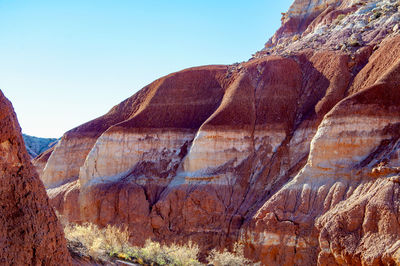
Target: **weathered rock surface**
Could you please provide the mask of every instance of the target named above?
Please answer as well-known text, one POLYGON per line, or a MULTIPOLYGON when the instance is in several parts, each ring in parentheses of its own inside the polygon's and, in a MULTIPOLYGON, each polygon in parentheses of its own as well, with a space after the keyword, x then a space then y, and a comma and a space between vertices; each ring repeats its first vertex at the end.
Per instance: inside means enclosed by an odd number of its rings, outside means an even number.
POLYGON ((26 150, 19 125, 11 104, 0 91, 0 215, 0 265, 68 265, 72 263, 67 249, 62 229, 50 204, 43 185, 30 161, 30 158, 26 150))
POLYGON ((100 225, 121 224, 128 226, 134 244, 142 244, 148 237, 163 242, 197 241, 205 252, 215 247, 230 247, 234 241, 245 243, 247 256, 266 265, 357 265, 400 264, 400 224, 398 220, 400 201, 398 194, 400 179, 400 35, 395 31, 387 31, 397 23, 399 1, 296 1, 284 16, 282 27, 268 43, 266 48, 247 62, 228 66, 208 66, 188 69, 160 78, 114 108, 106 115, 67 132, 49 157, 42 176, 54 206, 70 220, 76 222, 89 221, 100 225), (368 25, 364 28, 356 26, 366 20, 368 25), (337 41, 346 42, 344 48, 339 47, 337 41))

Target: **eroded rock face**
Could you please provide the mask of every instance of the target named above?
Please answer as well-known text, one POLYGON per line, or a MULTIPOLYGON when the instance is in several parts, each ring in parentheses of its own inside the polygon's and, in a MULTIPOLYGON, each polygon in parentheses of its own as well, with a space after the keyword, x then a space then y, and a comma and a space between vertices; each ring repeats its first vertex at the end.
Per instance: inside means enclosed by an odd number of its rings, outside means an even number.
POLYGON ((239 240, 246 245, 246 256, 267 265, 326 265, 399 263, 399 252, 398 193, 400 166, 400 104, 400 38, 396 32, 382 33, 395 24, 397 1, 295 1, 283 21, 282 27, 269 43, 266 49, 247 62, 230 66, 208 66, 184 70, 157 80, 111 110, 108 114, 66 133, 49 158, 42 175, 53 205, 70 220, 76 222, 89 221, 100 225, 115 224, 128 226, 133 244, 142 244, 148 238, 168 243, 194 241, 199 244, 204 252, 216 247, 225 248, 239 240), (383 9, 381 16, 371 20, 368 29, 352 28, 349 35, 348 27, 383 9), (337 50, 333 41, 352 37, 360 44, 337 50), (317 32, 324 38, 322 42, 309 42, 317 32), (291 40, 297 33, 303 35, 300 41, 291 40))
POLYGON ((71 261, 66 245, 62 229, 50 204, 43 185, 31 163, 22 139, 21 130, 11 104, 0 90, 0 170, 1 174, 0 181, 0 264, 5 265, 70 265, 71 261))

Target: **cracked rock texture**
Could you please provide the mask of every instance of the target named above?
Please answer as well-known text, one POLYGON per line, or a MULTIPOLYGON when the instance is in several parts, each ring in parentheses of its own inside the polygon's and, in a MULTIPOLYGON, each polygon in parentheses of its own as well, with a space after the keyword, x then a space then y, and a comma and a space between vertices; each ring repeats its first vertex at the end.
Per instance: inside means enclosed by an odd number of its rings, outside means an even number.
POLYGON ((246 256, 265 265, 391 265, 400 263, 399 184, 400 180, 400 36, 396 30, 399 1, 308 1, 296 0, 282 20, 282 26, 262 50, 249 61, 228 66, 207 66, 188 69, 158 79, 112 109, 105 115, 67 132, 48 157, 42 157, 41 164, 46 164, 41 175, 53 205, 72 222, 89 221, 103 226, 114 224, 128 226, 133 244, 142 244, 148 238, 167 243, 194 241, 200 245, 204 253, 214 248, 229 248, 237 241, 244 243, 246 256))
POLYGON ((44 187, 31 163, 30 158, 26 150, 17 119, 11 104, 0 90, 0 214, 0 265, 71 265, 71 259, 66 247, 63 231, 51 206, 44 187))

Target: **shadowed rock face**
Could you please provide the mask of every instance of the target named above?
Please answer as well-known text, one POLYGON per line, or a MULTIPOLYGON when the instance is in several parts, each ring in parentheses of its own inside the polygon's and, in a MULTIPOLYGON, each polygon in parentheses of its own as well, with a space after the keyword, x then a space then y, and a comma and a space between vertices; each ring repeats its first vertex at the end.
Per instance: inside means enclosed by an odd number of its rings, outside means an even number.
POLYGON ((390 264, 400 263, 400 225, 397 219, 400 202, 397 196, 400 179, 399 141, 400 123, 400 37, 394 33, 364 40, 360 47, 336 50, 331 45, 339 32, 333 29, 324 33, 325 41, 314 50, 288 41, 297 33, 306 35, 323 26, 334 16, 345 14, 353 19, 362 18, 375 7, 386 11, 379 22, 374 22, 372 33, 393 25, 395 1, 369 1, 359 4, 348 1, 295 1, 269 47, 247 62, 230 66, 208 66, 188 69, 160 78, 114 108, 106 115, 67 132, 51 154, 42 175, 53 205, 70 220, 76 222, 88 221, 104 226, 108 224, 124 224, 130 229, 133 244, 143 244, 148 237, 165 243, 194 241, 200 244, 204 252, 215 247, 230 247, 234 241, 245 243, 247 256, 265 265, 390 264), (295 27, 287 28, 290 20, 296 21, 295 27))
POLYGON ((22 138, 21 131, 11 104, 0 90, 0 209, 0 265, 70 265, 71 261, 61 227, 53 210, 50 206, 44 187, 31 163, 22 138))

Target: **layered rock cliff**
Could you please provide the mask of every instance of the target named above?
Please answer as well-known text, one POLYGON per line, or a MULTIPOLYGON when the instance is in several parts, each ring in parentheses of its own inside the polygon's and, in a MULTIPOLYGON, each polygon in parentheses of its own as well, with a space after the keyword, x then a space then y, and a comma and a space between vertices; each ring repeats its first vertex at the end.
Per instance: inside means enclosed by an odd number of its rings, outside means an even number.
POLYGON ((30 161, 30 158, 26 150, 19 125, 11 104, 0 90, 0 265, 71 265, 71 259, 67 250, 62 229, 50 204, 43 185, 30 161))
POLYGON ((42 175, 53 205, 71 221, 126 225, 131 233, 133 243, 142 244, 148 237, 163 242, 185 242, 192 240, 200 244, 204 252, 215 247, 230 247, 236 240, 245 244, 247 256, 265 265, 356 264, 374 265, 400 263, 400 224, 397 219, 400 203, 398 196, 400 177, 399 147, 400 117, 400 36, 398 31, 399 1, 296 1, 284 16, 282 27, 260 52, 247 62, 228 66, 208 66, 188 69, 160 78, 112 109, 105 115, 67 132, 48 159, 42 175), (367 25, 358 28, 359 22, 367 25))

